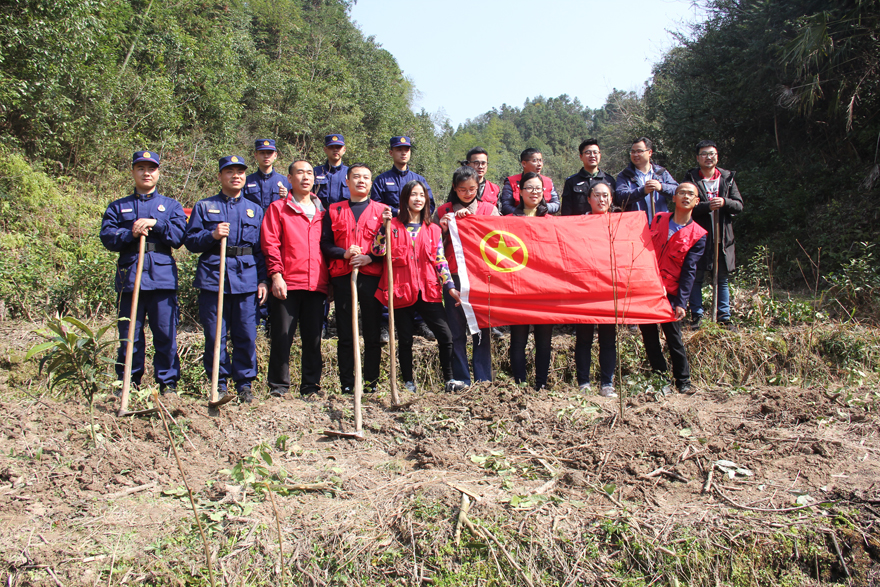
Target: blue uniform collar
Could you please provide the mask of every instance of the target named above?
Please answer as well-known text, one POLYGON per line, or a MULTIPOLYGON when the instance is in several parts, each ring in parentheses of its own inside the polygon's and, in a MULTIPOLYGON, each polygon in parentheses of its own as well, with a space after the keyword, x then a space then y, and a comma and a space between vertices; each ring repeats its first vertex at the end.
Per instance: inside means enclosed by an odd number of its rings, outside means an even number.
POLYGON ((396 166, 392 166, 391 171, 400 177, 404 177, 410 173, 409 167, 404 171, 399 170, 396 166))
POLYGON ((341 170, 344 164, 342 162, 337 166, 332 166, 329 164, 329 160, 327 160, 324 166, 327 171, 333 173, 337 172, 341 170))
POLYGON ((274 169, 274 167, 272 172, 268 174, 263 173, 262 170, 257 169, 257 175, 264 180, 271 179, 276 173, 274 169))
POLYGON ((227 195, 222 191, 217 195, 229 204, 235 204, 241 201, 243 192, 239 192, 239 196, 233 198, 227 195))
POLYGON ((151 199, 159 193, 155 190, 148 194, 141 194, 135 190, 133 196, 142 201, 146 201, 151 199))

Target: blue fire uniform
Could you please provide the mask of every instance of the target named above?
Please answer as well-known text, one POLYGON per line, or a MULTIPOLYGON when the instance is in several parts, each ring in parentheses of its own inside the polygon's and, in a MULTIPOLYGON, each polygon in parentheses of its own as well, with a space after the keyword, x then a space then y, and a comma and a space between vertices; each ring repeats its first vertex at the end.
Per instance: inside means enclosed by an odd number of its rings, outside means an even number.
POLYGON ((273 202, 280 199, 278 182, 281 182, 284 187, 289 191, 293 188, 287 178, 273 169, 272 174, 265 174, 259 170, 247 176, 245 185, 243 192, 244 197, 260 205, 263 211, 273 202))
POLYGON ((256 328, 257 289, 260 283, 267 281, 264 258, 260 250, 260 227, 264 212, 258 204, 244 197, 230 198, 222 193, 202 200, 194 206, 186 232, 185 245, 191 252, 201 253, 193 285, 201 290, 199 301, 199 315, 206 339, 206 346, 203 363, 207 374, 211 375, 216 331, 220 252, 220 241, 214 239, 212 233, 219 223, 228 222, 230 226, 227 249, 223 315, 220 346, 219 389, 225 391, 227 379, 231 376, 239 390, 257 377, 256 328), (233 351, 231 366, 226 350, 226 336, 232 337, 233 351))
MULTIPOLYGON (((151 218, 157 221, 146 238, 146 247, 135 327, 132 367, 132 382, 139 386, 143 375, 145 358, 144 323, 148 318, 153 336, 154 354, 154 377, 162 390, 175 388, 180 376, 180 362, 177 354, 176 331, 179 320, 179 312, 177 296, 178 274, 172 251, 183 244, 187 219, 179 202, 155 192, 147 195, 133 194, 110 203, 103 217, 100 235, 103 245, 109 250, 119 253, 114 290, 119 293, 118 317, 130 319, 132 295, 135 283, 140 239, 132 235, 133 222, 141 218, 151 218)), ((124 342, 119 346, 116 370, 119 379, 123 378, 128 334, 130 322, 122 319, 119 323, 119 338, 124 342)))
POLYGON ((371 199, 387 205, 392 208, 392 214, 396 217, 399 211, 400 199, 400 193, 405 185, 409 182, 415 180, 423 182, 427 187, 427 192, 430 208, 430 213, 433 214, 435 207, 432 191, 426 179, 422 176, 410 170, 402 172, 393 166, 391 169, 379 175, 373 182, 371 193, 371 199))
POLYGON ((322 202, 326 210, 329 209, 329 205, 344 200, 350 200, 350 193, 347 182, 348 166, 341 164, 335 167, 331 166, 328 161, 323 164, 314 167, 314 174, 315 182, 314 193, 322 202))

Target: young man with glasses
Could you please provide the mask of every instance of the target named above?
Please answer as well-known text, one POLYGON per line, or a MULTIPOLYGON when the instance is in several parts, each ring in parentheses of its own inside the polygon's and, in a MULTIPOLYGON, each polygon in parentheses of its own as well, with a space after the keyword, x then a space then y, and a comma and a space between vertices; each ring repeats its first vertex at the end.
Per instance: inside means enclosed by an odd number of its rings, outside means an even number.
POLYGON ((520 189, 519 185, 522 174, 531 172, 540 175, 542 182, 544 199, 550 215, 558 212, 560 208, 560 200, 551 179, 540 174, 544 165, 542 153, 536 148, 527 148, 521 154, 520 159, 523 173, 506 178, 500 197, 500 211, 503 216, 513 214, 520 202, 520 189))
POLYGON ((690 296, 691 328, 695 330, 700 328, 703 315, 702 298, 702 287, 706 271, 714 272, 715 248, 717 242, 718 250, 718 303, 716 321, 731 329, 729 293, 729 275, 735 268, 735 242, 732 224, 734 216, 743 211, 743 200, 734 179, 736 172, 718 168, 718 149, 715 141, 703 140, 696 144, 696 159, 699 166, 688 171, 684 181, 695 184, 699 192, 699 202, 693 210, 693 219, 708 232, 706 249, 698 264, 694 285, 690 296), (715 229, 717 225, 720 240, 716 240, 715 229))
POLYGON ((488 168, 488 153, 483 147, 475 147, 466 154, 466 165, 473 168, 477 173, 479 184, 477 198, 480 201, 495 205, 497 203, 500 192, 500 187, 492 182, 487 180, 485 176, 488 168))
POLYGON ((645 212, 648 218, 649 226, 653 221, 653 216, 659 213, 668 211, 667 200, 672 198, 678 184, 665 168, 652 163, 653 145, 652 141, 646 137, 640 137, 633 141, 630 151, 631 163, 617 175, 615 194, 615 203, 625 211, 631 211, 640 210, 645 212))
POLYGON ((607 183, 610 187, 616 183, 614 178, 599 168, 601 157, 601 151, 597 139, 589 138, 581 142, 579 146, 579 156, 583 164, 583 168, 573 175, 567 178, 564 184, 561 202, 561 216, 584 215, 591 211, 589 197, 593 187, 600 183, 607 183))

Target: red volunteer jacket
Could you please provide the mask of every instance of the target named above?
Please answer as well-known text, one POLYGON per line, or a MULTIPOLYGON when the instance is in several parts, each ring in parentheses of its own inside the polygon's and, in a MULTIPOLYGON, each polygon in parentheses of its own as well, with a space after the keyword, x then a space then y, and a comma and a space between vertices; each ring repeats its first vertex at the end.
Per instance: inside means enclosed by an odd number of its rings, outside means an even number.
POLYGON ((498 198, 500 194, 500 187, 490 181, 486 180, 482 196, 482 201, 493 205, 497 205, 498 198))
MULTIPOLYGON (((444 241, 444 251, 451 274, 457 274, 457 262, 451 240, 448 236, 444 241)), ((475 215, 482 215, 491 216, 493 211, 496 207, 495 202, 486 201, 485 194, 488 190, 488 186, 484 192, 484 199, 478 203, 475 215)), ((447 202, 439 207, 437 213, 439 218, 443 218, 444 215, 453 212, 453 203, 447 202)))
POLYGON ((326 294, 328 290, 329 273, 320 248, 320 241, 322 226, 321 220, 325 212, 320 200, 312 193, 311 200, 316 206, 316 212, 311 222, 294 201, 291 194, 284 199, 273 202, 266 210, 261 229, 261 246, 266 262, 267 274, 270 278, 276 273, 280 273, 287 285, 288 290, 318 291, 326 294))
POLYGON ((683 263, 689 251, 702 237, 706 235, 707 231, 694 221, 677 231, 672 237, 667 240, 670 219, 674 216, 672 212, 658 213, 651 227, 651 233, 659 268, 660 274, 668 295, 677 295, 679 287, 679 281, 683 263))
MULTIPOLYGON (((512 196, 515 204, 519 204, 520 200, 520 188, 519 183, 523 174, 516 174, 518 175, 510 176, 507 178, 512 190, 512 196)), ((553 185, 552 180, 548 177, 540 175, 543 185, 543 190, 545 201, 550 202, 552 198, 553 185)))
MULTIPOLYGON (((329 212, 336 245, 346 250, 353 245, 358 245, 365 254, 369 252, 376 234, 383 223, 382 214, 386 206, 371 199, 356 223, 348 200, 329 205, 329 212)), ((350 274, 353 270, 348 259, 330 259, 329 264, 329 272, 331 277, 338 277, 350 274)), ((360 268, 360 273, 373 276, 379 276, 382 272, 382 263, 373 262, 360 268)))
MULTIPOLYGON (((391 247, 394 288, 394 309, 412 306, 417 300, 420 291, 424 301, 437 303, 442 302, 442 288, 439 281, 434 263, 434 258, 441 235, 440 227, 435 224, 423 225, 415 239, 411 237, 404 224, 394 217, 390 224, 390 234, 386 235, 386 245, 391 247)), ((387 306, 389 297, 387 270, 382 275, 375 297, 387 306)))

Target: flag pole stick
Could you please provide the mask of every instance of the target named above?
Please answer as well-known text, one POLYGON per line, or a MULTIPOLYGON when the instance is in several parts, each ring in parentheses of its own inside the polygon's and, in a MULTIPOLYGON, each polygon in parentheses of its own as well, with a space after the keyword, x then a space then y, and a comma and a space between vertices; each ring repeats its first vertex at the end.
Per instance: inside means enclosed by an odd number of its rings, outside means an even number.
POLYGON ((494 381, 495 377, 493 366, 492 368, 494 353, 494 343, 492 333, 491 308, 491 274, 487 275, 488 285, 488 325, 489 337, 490 359, 490 370, 492 381, 494 381))
POLYGON ((618 373, 618 388, 620 392, 618 395, 619 401, 619 415, 622 422, 624 418, 624 396, 625 392, 621 383, 622 379, 622 370, 621 363, 618 356, 619 340, 619 327, 620 320, 618 306, 618 299, 617 276, 616 257, 614 247, 614 241, 611 223, 611 214, 605 214, 608 218, 609 250, 611 264, 612 278, 612 285, 615 320, 615 361, 618 373))

